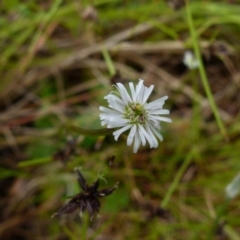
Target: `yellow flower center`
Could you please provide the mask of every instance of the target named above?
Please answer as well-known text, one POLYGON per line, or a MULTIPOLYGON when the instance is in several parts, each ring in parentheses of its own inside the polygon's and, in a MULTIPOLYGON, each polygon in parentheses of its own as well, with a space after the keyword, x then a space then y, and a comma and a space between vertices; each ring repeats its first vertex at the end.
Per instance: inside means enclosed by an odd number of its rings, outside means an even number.
POLYGON ((129 103, 127 107, 126 105, 125 117, 130 120, 130 124, 145 124, 146 116, 146 111, 142 105, 138 103, 129 103))

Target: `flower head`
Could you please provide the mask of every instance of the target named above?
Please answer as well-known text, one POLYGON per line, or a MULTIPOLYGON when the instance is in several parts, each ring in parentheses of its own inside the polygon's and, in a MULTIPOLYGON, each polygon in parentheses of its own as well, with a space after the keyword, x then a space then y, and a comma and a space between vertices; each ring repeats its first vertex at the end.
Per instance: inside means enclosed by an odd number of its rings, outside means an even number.
POLYGON ((186 66, 190 69, 193 70, 191 69, 195 69, 199 67, 199 63, 198 61, 192 52, 193 51, 186 51, 184 55, 183 62, 185 65, 186 66))
POLYGON ((76 195, 64 206, 56 213, 51 217, 58 216, 60 216, 65 214, 69 214, 73 212, 78 209, 80 210, 80 217, 84 211, 88 211, 91 218, 92 220, 99 211, 100 209, 100 202, 98 198, 104 197, 109 195, 113 193, 117 188, 117 183, 113 188, 101 189, 103 190, 98 190, 99 186, 99 179, 91 185, 90 186, 87 184, 85 179, 79 170, 77 170, 78 176, 78 182, 82 190, 82 192, 76 195))
POLYGON ((239 196, 240 190, 240 174, 238 174, 227 186, 225 190, 227 198, 230 199, 234 199, 238 194, 239 196))
POLYGON ((104 98, 107 99, 110 108, 102 107, 101 105, 100 109, 103 113, 100 114, 100 118, 102 126, 107 125, 107 128, 121 128, 113 132, 114 137, 117 142, 119 136, 125 131, 130 130, 127 140, 127 145, 130 146, 134 142, 134 148, 133 152, 136 153, 141 145, 145 146, 147 141, 150 145, 150 148, 156 148, 158 144, 157 138, 162 141, 163 139, 162 135, 159 133, 161 121, 171 122, 171 119, 159 115, 165 115, 169 114, 169 110, 163 109, 162 108, 165 102, 165 100, 169 97, 165 96, 154 101, 149 103, 147 101, 154 87, 153 84, 149 87, 144 86, 143 82, 140 78, 139 82, 135 88, 132 82, 129 83, 130 89, 131 94, 129 94, 123 84, 119 83, 116 84, 117 91, 113 91, 104 98))

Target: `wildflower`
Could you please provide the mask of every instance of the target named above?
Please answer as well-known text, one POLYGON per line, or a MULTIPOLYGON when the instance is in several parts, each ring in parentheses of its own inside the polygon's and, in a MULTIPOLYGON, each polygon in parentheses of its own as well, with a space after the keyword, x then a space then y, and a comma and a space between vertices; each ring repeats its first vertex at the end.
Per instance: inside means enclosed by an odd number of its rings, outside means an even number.
POLYGON ((238 174, 227 186, 225 190, 227 198, 232 199, 234 199, 240 192, 240 174, 238 174))
POLYGON ((198 68, 199 64, 198 60, 195 57, 191 51, 186 51, 184 55, 183 63, 190 69, 194 69, 198 68))
POLYGON ((123 84, 119 83, 115 85, 118 91, 113 91, 104 98, 108 101, 110 108, 102 107, 101 105, 100 109, 103 113, 100 114, 100 118, 102 126, 107 125, 107 128, 121 128, 113 132, 114 137, 116 141, 123 132, 130 130, 127 140, 127 145, 130 146, 134 142, 134 147, 133 152, 136 153, 141 145, 145 146, 147 141, 151 148, 156 148, 158 144, 157 138, 162 141, 163 139, 162 135, 159 133, 161 121, 168 122, 172 122, 171 118, 167 118, 159 115, 165 115, 169 114, 169 110, 162 108, 165 102, 165 100, 169 97, 165 96, 154 101, 149 103, 147 101, 154 87, 153 85, 147 87, 143 85, 143 80, 140 79, 135 89, 132 82, 129 83, 131 94, 129 94, 123 84))
POLYGON ((99 179, 91 185, 87 185, 86 181, 83 176, 79 170, 77 170, 78 176, 78 181, 81 188, 83 192, 80 193, 76 195, 64 206, 56 213, 52 216, 59 216, 64 214, 68 214, 73 212, 79 208, 80 210, 80 217, 84 211, 87 210, 92 220, 97 213, 99 212, 100 208, 100 203, 98 199, 98 198, 107 196, 114 192, 117 188, 117 184, 112 188, 98 190, 99 184, 99 179))

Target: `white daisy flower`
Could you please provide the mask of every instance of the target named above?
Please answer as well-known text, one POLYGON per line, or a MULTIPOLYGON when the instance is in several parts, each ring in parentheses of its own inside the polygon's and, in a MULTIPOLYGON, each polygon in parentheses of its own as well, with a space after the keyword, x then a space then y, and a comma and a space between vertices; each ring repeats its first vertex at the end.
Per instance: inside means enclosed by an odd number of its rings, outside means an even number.
POLYGON ((240 174, 238 174, 226 188, 226 190, 225 188, 227 198, 232 199, 234 199, 238 194, 239 196, 240 190, 240 174))
POLYGON ((118 91, 113 91, 104 98, 107 99, 110 108, 102 107, 99 108, 103 113, 100 114, 100 118, 102 126, 107 125, 107 128, 121 128, 113 132, 114 137, 116 141, 123 132, 130 130, 127 140, 127 145, 130 146, 134 142, 134 148, 133 152, 136 153, 141 145, 145 146, 148 141, 150 148, 154 148, 158 147, 158 143, 157 138, 162 141, 163 139, 162 135, 159 133, 161 121, 168 122, 172 122, 171 118, 164 117, 159 115, 165 115, 169 114, 169 110, 162 108, 165 102, 165 100, 169 97, 165 96, 154 101, 149 103, 147 103, 148 98, 153 90, 154 86, 147 87, 143 85, 143 80, 139 79, 139 82, 135 89, 132 82, 129 83, 130 89, 131 94, 129 94, 123 84, 119 83, 115 84, 118 91))
POLYGON ((186 66, 190 69, 195 69, 199 67, 199 63, 198 60, 197 60, 192 52, 193 51, 186 51, 184 55, 183 62, 185 65, 186 66))

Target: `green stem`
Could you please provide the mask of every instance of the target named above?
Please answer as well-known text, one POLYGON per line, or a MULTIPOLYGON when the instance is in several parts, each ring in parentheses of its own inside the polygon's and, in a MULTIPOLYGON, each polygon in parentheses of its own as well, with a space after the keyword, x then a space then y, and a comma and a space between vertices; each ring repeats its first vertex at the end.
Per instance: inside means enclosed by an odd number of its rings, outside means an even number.
POLYGON ((116 72, 114 65, 110 56, 106 48, 107 47, 103 47, 102 49, 102 53, 104 58, 109 71, 110 75, 113 76, 117 73, 116 72))
POLYGON ((40 164, 44 164, 52 161, 52 157, 42 157, 44 158, 40 158, 24 161, 21 162, 17 165, 20 167, 26 167, 40 164))
POLYGON ((66 128, 69 130, 75 133, 76 133, 89 136, 103 136, 111 134, 117 129, 114 128, 109 128, 111 129, 106 128, 102 129, 93 129, 95 130, 88 129, 84 129, 73 125, 70 125, 66 128))
POLYGON ((218 110, 213 96, 209 85, 205 69, 202 61, 200 48, 198 44, 198 38, 194 27, 193 20, 191 12, 189 0, 187 0, 186 3, 187 20, 190 31, 191 38, 193 42, 194 51, 197 58, 199 62, 199 70, 204 89, 206 93, 207 97, 211 107, 216 120, 218 126, 222 134, 225 138, 226 139, 228 138, 226 130, 222 121, 218 110))
MULTIPOLYGON (((200 106, 199 103, 195 100, 197 99, 193 98, 193 109, 192 126, 192 130, 191 132, 192 136, 192 141, 196 142, 197 143, 200 138, 200 127, 199 129, 201 118, 200 106)), ((199 91, 197 81, 195 81, 195 80, 197 76, 197 69, 193 69, 191 72, 192 85, 195 92, 198 93, 199 93, 199 91)))
POLYGON ((72 240, 77 240, 78 239, 77 236, 75 236, 73 232, 66 226, 63 225, 62 228, 66 235, 72 240))
POLYGON ((214 221, 213 226, 208 237, 209 240, 214 239, 215 234, 216 236, 217 229, 220 223, 221 225, 221 223, 222 218, 226 215, 226 213, 229 203, 229 199, 226 198, 222 205, 218 208, 217 215, 214 221))
POLYGON ((161 204, 162 209, 163 208, 167 208, 166 207, 171 197, 182 177, 182 176, 186 170, 190 163, 193 157, 194 151, 192 150, 187 156, 184 161, 176 175, 173 181, 164 198, 161 204))

